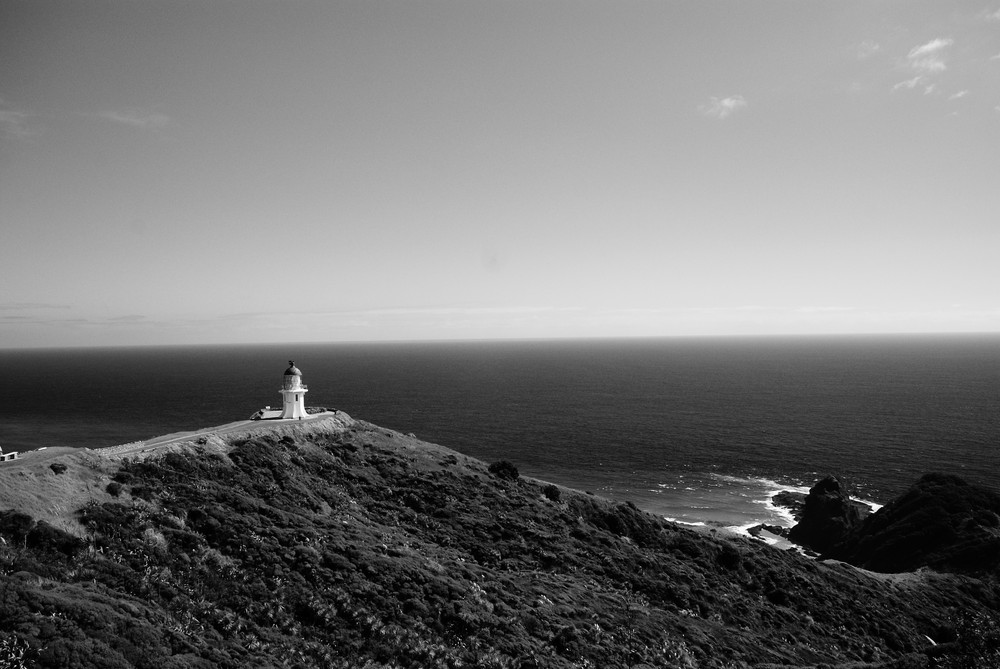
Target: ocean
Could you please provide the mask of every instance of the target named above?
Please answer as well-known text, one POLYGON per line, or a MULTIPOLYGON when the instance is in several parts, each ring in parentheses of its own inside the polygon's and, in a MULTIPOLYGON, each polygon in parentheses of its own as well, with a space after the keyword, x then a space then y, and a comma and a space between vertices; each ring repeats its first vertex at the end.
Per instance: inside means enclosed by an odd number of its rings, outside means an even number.
POLYGON ((780 489, 804 491, 824 474, 838 475, 858 498, 884 504, 926 472, 946 472, 1000 491, 1000 335, 912 336, 779 337, 333 344, 67 349, 0 350, 0 449, 21 451, 56 446, 97 448, 242 420, 266 405, 279 406, 282 373, 293 358, 309 388, 306 405, 341 409, 354 417, 417 436, 487 461, 510 460, 524 474, 621 500, 681 522, 745 528, 759 522, 790 524, 789 516, 768 501, 780 489))

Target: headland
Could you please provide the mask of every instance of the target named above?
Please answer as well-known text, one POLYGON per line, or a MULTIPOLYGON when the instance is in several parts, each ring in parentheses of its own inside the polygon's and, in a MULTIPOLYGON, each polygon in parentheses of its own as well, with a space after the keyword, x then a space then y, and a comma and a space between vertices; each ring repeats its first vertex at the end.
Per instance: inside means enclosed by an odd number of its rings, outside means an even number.
POLYGON ((299 420, 242 422, 149 440, 124 448, 38 455, 0 473, 0 572, 5 594, 0 648, 37 666, 120 667, 587 667, 929 667, 943 657, 965 662, 975 655, 973 628, 989 632, 1000 597, 995 577, 920 569, 896 574, 870 572, 838 561, 818 561, 750 539, 693 531, 625 504, 520 475, 514 462, 484 463, 444 447, 334 412, 299 420))

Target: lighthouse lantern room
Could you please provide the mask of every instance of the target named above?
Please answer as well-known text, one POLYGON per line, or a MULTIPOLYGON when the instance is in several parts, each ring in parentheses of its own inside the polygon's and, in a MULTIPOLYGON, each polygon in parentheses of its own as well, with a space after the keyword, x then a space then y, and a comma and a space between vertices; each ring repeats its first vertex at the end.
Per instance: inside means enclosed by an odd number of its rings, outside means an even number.
POLYGON ((304 401, 304 396, 308 388, 302 383, 301 372, 290 359, 288 368, 284 373, 282 387, 280 391, 283 397, 283 409, 281 419, 300 419, 307 416, 304 401))

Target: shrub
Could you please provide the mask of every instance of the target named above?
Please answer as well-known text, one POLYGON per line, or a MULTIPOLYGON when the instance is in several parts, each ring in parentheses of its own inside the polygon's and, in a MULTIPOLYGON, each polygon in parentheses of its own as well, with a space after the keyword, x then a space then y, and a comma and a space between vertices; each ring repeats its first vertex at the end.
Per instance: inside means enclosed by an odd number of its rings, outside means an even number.
POLYGON ((555 502, 559 501, 560 497, 560 491, 558 487, 553 484, 549 484, 544 488, 543 492, 544 496, 550 500, 555 502))
POLYGON ((132 486, 130 492, 133 497, 140 498, 148 502, 152 501, 154 497, 154 491, 151 487, 143 485, 138 485, 136 486, 132 486))
POLYGON ((29 666, 29 661, 27 657, 31 649, 27 642, 18 636, 8 636, 5 632, 4 635, 0 640, 0 666, 9 667, 12 669, 25 669, 29 666))
POLYGON ((63 473, 69 468, 63 463, 55 462, 50 464, 50 468, 54 473, 58 475, 63 473))
POLYGON ((505 460, 501 460, 493 463, 489 466, 488 471, 499 479, 513 481, 519 479, 519 473, 517 468, 511 463, 505 460))
POLYGON ((717 557, 717 561, 719 565, 726 569, 734 569, 738 567, 741 561, 741 557, 739 552, 735 547, 725 544, 722 547, 720 552, 717 557))
POLYGON ((765 591, 764 595, 771 603, 782 606, 789 606, 789 597, 787 591, 777 586, 772 586, 765 591))
POLYGON ((116 481, 111 481, 106 487, 106 492, 114 497, 118 497, 120 494, 123 487, 121 484, 116 481))
POLYGON ((0 535, 5 535, 17 543, 22 543, 35 525, 35 521, 30 515, 14 510, 8 510, 10 511, 0 512, 0 535))
POLYGON ((944 658, 938 665, 944 669, 984 669, 1000 666, 1000 619, 981 613, 962 615, 956 631, 958 640, 956 652, 944 658))
POLYGON ((84 542, 76 537, 49 524, 44 521, 39 521, 27 535, 26 542, 28 546, 61 552, 68 555, 73 555, 84 546, 84 542))

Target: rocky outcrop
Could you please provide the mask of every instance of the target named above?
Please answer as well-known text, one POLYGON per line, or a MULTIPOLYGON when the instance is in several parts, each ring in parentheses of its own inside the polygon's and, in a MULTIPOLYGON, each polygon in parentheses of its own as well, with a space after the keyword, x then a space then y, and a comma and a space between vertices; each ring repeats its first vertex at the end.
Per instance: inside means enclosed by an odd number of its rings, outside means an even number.
POLYGON ((822 554, 828 553, 854 530, 859 527, 870 509, 865 505, 851 500, 836 477, 828 476, 818 482, 811 488, 802 508, 801 519, 789 532, 789 538, 793 541, 822 554))
POLYGON ((801 508, 801 520, 787 533, 790 539, 827 557, 843 561, 869 570, 887 573, 905 572, 927 567, 937 571, 1000 576, 1000 495, 980 487, 970 485, 959 477, 941 474, 927 474, 900 497, 873 514, 865 504, 850 499, 836 477, 826 477, 813 486, 801 508))
POLYGON ((806 496, 802 493, 789 491, 781 491, 772 496, 772 501, 775 505, 789 510, 792 514, 794 520, 797 524, 802 518, 802 513, 806 496))
POLYGON ((939 474, 927 474, 903 495, 873 514, 831 552, 834 557, 871 570, 885 572, 901 572, 926 567, 941 571, 1000 574, 1000 495, 986 489, 971 485, 958 477, 939 474))

